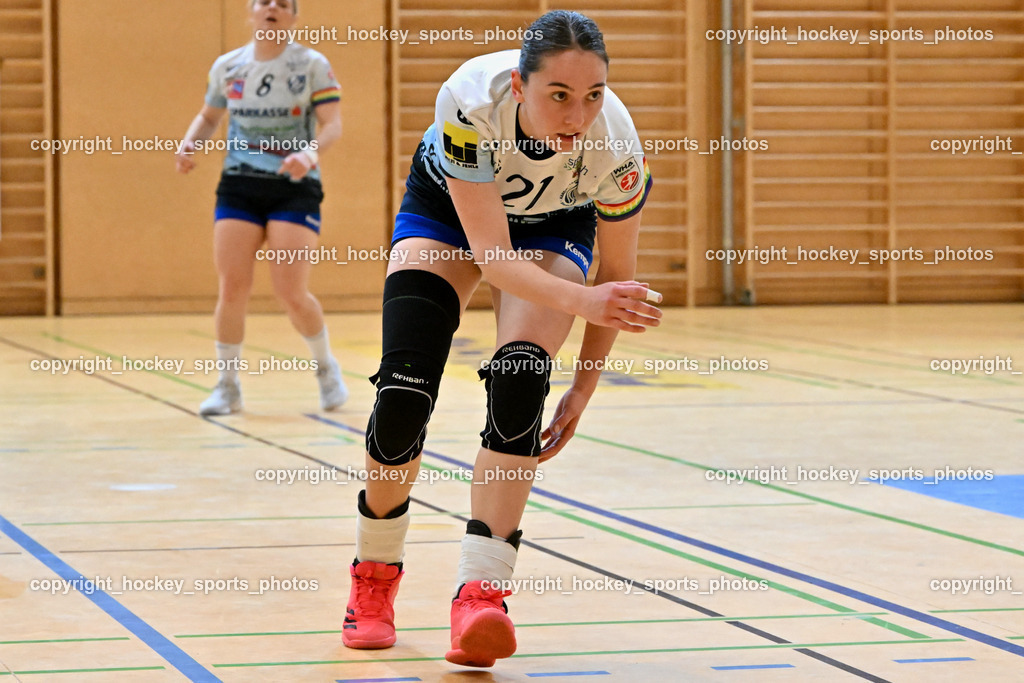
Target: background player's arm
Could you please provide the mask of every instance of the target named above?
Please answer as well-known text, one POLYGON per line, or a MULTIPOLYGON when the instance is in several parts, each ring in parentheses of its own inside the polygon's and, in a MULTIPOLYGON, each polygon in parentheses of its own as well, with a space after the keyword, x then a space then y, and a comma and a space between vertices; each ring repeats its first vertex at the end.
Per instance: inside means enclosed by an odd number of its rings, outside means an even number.
MULTIPOLYGON (((557 454, 573 436, 580 417, 596 388, 601 374, 600 366, 611 351, 618 329, 587 323, 572 386, 558 403, 551 423, 541 436, 546 441, 540 457, 540 463, 557 454)), ((616 281, 631 280, 635 277, 638 238, 641 221, 640 212, 621 221, 610 222, 598 217, 597 236, 598 246, 601 257, 594 286, 616 281)))
POLYGON ((490 284, 517 297, 584 318, 594 324, 632 332, 643 332, 646 326, 656 326, 661 313, 657 308, 643 302, 647 288, 636 282, 608 281, 598 286, 588 287, 562 279, 525 260, 494 257, 499 250, 507 254, 512 248, 502 199, 495 182, 470 182, 448 177, 449 190, 476 260, 490 284))
POLYGON ((205 104, 192 122, 176 152, 175 158, 177 171, 183 173, 187 173, 195 167, 194 155, 196 141, 209 139, 218 127, 226 112, 226 108, 218 108, 205 104))
POLYGON ((314 109, 317 119, 318 126, 315 141, 315 154, 311 155, 306 152, 299 152, 291 154, 285 158, 277 173, 288 173, 292 179, 299 180, 317 164, 320 154, 333 145, 341 136, 342 131, 341 108, 340 100, 317 105, 314 109))

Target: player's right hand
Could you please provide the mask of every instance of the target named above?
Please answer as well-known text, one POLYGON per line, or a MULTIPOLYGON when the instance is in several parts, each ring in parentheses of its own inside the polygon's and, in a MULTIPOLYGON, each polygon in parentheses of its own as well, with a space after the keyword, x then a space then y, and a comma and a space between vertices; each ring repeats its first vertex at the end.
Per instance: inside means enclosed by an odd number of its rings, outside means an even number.
POLYGON ((188 141, 179 145, 175 155, 176 166, 176 170, 180 173, 186 174, 197 166, 193 160, 196 148, 194 141, 188 141))
POLYGON ((582 305, 578 313, 588 321, 595 324, 635 333, 645 332, 646 328, 660 326, 661 310, 646 302, 648 288, 645 284, 634 281, 627 282, 610 282, 584 289, 582 305))

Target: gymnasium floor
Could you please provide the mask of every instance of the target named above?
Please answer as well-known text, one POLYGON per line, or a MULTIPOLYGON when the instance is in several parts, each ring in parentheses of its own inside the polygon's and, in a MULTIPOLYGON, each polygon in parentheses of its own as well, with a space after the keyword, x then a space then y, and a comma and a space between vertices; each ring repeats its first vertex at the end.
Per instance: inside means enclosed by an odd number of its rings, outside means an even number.
MULTIPOLYGON (((0 331, 0 681, 526 681, 1020 681, 1024 651, 1024 305, 912 306, 668 310, 664 326, 640 336, 622 336, 611 358, 633 368, 606 373, 573 444, 543 467, 523 523, 526 534, 516 573, 524 588, 507 601, 518 627, 519 651, 488 671, 445 663, 450 593, 470 494, 465 476, 483 421, 483 390, 474 369, 491 354, 493 323, 488 312, 470 312, 458 334, 422 461, 428 480, 417 485, 398 610, 399 643, 387 651, 353 651, 340 645, 363 437, 379 350, 377 315, 329 315, 331 335, 352 389, 351 401, 338 413, 319 414, 311 373, 279 370, 243 377, 245 413, 206 421, 195 412, 217 377, 184 372, 211 355, 210 316, 3 319, 0 331), (54 375, 31 367, 31 361, 112 359, 110 369, 54 375), (987 375, 981 362, 967 375, 931 369, 951 360, 996 360, 1016 361, 987 375), (183 370, 121 370, 124 359, 185 361, 183 370), (722 357, 755 369, 707 372, 722 357), (699 366, 654 373, 655 360, 682 365, 685 357, 699 366), (879 470, 904 478, 884 485, 868 479, 879 470), (294 477, 291 484, 264 480, 268 471, 294 477), (744 474, 764 481, 721 481, 744 474)), ((305 349, 282 315, 250 317, 245 355, 254 370, 261 360, 304 357, 305 349)), ((582 332, 578 326, 561 358, 568 372, 582 332)), ((570 378, 555 372, 548 413, 570 378)))

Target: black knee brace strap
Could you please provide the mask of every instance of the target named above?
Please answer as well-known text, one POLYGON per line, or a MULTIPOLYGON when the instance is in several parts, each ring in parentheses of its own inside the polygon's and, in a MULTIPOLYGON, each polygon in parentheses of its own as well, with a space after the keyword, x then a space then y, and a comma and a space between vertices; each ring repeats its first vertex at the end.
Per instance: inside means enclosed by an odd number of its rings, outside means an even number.
POLYGON ((483 447, 502 453, 526 456, 538 456, 541 449, 540 433, 544 401, 548 393, 551 358, 545 350, 531 342, 514 342, 505 345, 496 352, 487 366, 479 371, 480 378, 484 379, 487 396, 487 420, 485 429, 481 434, 483 447))
POLYGON ((375 461, 388 465, 400 465, 410 462, 421 452, 428 422, 435 404, 439 384, 449 353, 453 336, 458 327, 461 308, 457 293, 445 279, 435 274, 420 270, 406 270, 391 274, 385 281, 383 301, 383 353, 379 371, 369 380, 377 387, 376 400, 366 431, 366 450, 375 461))

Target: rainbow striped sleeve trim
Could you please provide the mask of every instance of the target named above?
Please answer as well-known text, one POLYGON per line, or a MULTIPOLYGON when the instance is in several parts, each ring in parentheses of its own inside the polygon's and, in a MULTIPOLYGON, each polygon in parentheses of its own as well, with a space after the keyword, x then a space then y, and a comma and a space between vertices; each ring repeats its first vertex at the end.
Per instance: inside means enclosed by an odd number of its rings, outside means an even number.
POLYGON ((314 92, 311 97, 311 104, 315 106, 329 102, 338 101, 340 100, 341 94, 340 87, 336 86, 333 86, 314 92))
POLYGON ((646 158, 644 158, 643 166, 644 180, 641 190, 631 199, 617 204, 606 204, 595 200, 594 205, 603 219, 610 221, 617 221, 626 219, 639 211, 645 202, 653 183, 653 179, 650 173, 646 158))

